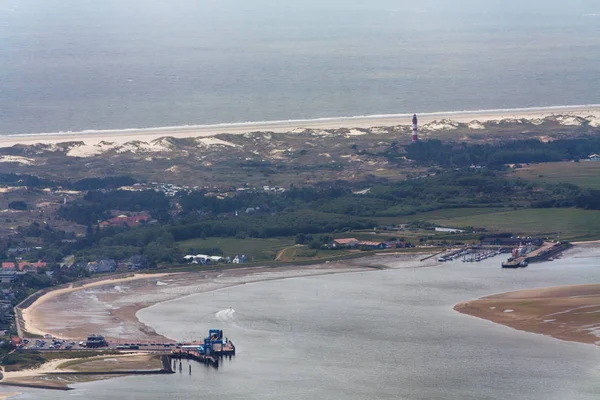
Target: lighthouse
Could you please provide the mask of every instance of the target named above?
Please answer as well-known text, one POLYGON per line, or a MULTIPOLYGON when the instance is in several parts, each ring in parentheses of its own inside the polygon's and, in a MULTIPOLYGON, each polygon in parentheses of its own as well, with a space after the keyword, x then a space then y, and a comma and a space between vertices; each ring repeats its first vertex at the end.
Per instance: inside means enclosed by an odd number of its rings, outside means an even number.
POLYGON ((418 142, 418 120, 416 114, 413 114, 412 121, 412 142, 418 142))

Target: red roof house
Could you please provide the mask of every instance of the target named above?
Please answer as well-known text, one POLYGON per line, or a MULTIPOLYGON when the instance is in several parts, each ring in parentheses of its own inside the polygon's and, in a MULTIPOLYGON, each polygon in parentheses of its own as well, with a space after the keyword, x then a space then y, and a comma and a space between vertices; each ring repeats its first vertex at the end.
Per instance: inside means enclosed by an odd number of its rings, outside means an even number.
POLYGON ((34 263, 26 262, 19 262, 18 265, 19 270, 22 271, 25 269, 35 269, 48 266, 46 262, 39 261, 34 263))
POLYGON ((15 263, 13 262, 2 262, 2 269, 15 269, 16 267, 15 263))

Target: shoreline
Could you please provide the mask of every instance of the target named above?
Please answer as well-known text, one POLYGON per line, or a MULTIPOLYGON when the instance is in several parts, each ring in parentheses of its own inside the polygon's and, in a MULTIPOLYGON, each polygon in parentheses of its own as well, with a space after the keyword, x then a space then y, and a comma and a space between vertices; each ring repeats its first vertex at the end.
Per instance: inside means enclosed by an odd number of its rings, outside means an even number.
POLYGON ((163 360, 164 355, 147 352, 113 354, 74 358, 58 359, 48 361, 36 368, 6 372, 2 371, 2 377, 0 381, 0 385, 31 388, 58 390, 73 390, 69 385, 132 375, 149 375, 174 373, 169 369, 165 369, 165 364, 163 360))
MULTIPOLYGON (((185 138, 214 136, 220 134, 242 134, 259 131, 265 132, 283 133, 298 129, 370 128, 384 126, 410 125, 411 114, 384 114, 376 115, 271 121, 244 122, 203 125, 192 125, 160 127, 88 130, 75 132, 24 133, 0 135, 0 147, 9 147, 14 145, 53 144, 72 141, 80 141, 94 145, 104 141, 122 144, 134 140, 149 141, 164 137, 185 138)), ((418 113, 420 125, 444 119, 449 119, 460 123, 500 121, 506 119, 540 119, 551 116, 563 115, 600 118, 600 104, 555 106, 507 109, 418 113)))
MULTIPOLYGON (((53 315, 51 322, 56 318, 64 326, 69 326, 68 312, 64 310, 64 304, 56 300, 61 296, 66 296, 88 289, 108 289, 121 283, 130 283, 130 298, 120 291, 95 294, 95 303, 112 305, 120 300, 121 304, 109 310, 109 320, 96 322, 101 335, 103 329, 108 340, 119 341, 134 337, 145 336, 147 340, 163 340, 176 342, 178 338, 168 338, 155 332, 153 328, 145 325, 136 317, 139 310, 200 293, 205 293, 241 285, 275 280, 332 274, 377 271, 371 264, 402 261, 402 266, 388 267, 392 269, 417 268, 436 266, 436 261, 420 262, 421 255, 409 254, 386 254, 330 263, 321 263, 309 265, 272 267, 252 266, 245 268, 227 269, 208 271, 162 273, 156 274, 136 274, 132 277, 103 279, 79 286, 59 289, 48 292, 38 298, 27 308, 21 310, 24 322, 23 330, 35 334, 67 337, 73 339, 86 337, 86 333, 77 327, 68 330, 69 334, 57 335, 57 330, 50 328, 44 319, 44 315, 53 315), (108 332, 115 321, 131 329, 130 331, 117 335, 108 332), (161 288, 174 291, 167 293, 161 293, 161 288), (64 314, 55 315, 56 312, 64 314)), ((571 250, 597 248, 600 241, 577 242, 571 250)), ((492 320, 457 308, 474 301, 465 301, 454 306, 455 311, 485 319, 492 320)), ((476 301, 496 296, 502 296, 507 293, 494 293, 481 298, 476 301)), ((86 318, 85 312, 78 318, 86 318)))
POLYGON ((42 295, 26 308, 19 308, 23 319, 23 330, 32 334, 44 336, 49 333, 41 329, 35 325, 36 317, 35 313, 37 308, 49 301, 63 295, 87 289, 100 287, 117 283, 121 283, 144 279, 160 278, 169 275, 175 275, 175 273, 170 274, 166 273, 160 273, 158 274, 135 274, 129 277, 116 278, 116 277, 85 283, 80 286, 74 286, 70 283, 69 287, 52 290, 42 295))
MULTIPOLYGON (((380 262, 383 256, 370 256, 359 259, 309 265, 272 267, 257 266, 209 271, 165 273, 161 274, 139 274, 129 279, 107 279, 74 288, 70 287, 48 292, 36 300, 27 308, 22 310, 24 323, 23 330, 34 334, 75 339, 84 338, 90 333, 103 334, 107 340, 115 342, 137 339, 141 341, 151 341, 162 340, 176 342, 177 338, 168 338, 155 332, 153 328, 142 323, 137 317, 137 311, 162 303, 201 293, 205 293, 241 285, 269 281, 310 276, 373 271, 379 271, 369 266, 376 260, 380 262), (93 309, 73 310, 74 304, 85 302, 85 298, 72 299, 70 303, 67 298, 57 299, 62 296, 70 296, 86 289, 101 289, 102 293, 94 293, 89 304, 103 307, 106 303, 110 306, 105 319, 87 316, 105 308, 93 309), (130 283, 125 290, 110 291, 111 287, 126 282, 130 283), (117 336, 114 329, 117 325, 121 330, 117 336), (72 322, 80 325, 66 329, 72 322), (90 318, 89 323, 81 322, 86 318, 90 318), (58 325, 63 327, 60 329, 52 329, 58 325)), ((407 264, 399 268, 426 267, 432 263, 421 263, 418 259, 421 255, 407 254, 391 256, 386 255, 386 260, 401 260, 407 264)))

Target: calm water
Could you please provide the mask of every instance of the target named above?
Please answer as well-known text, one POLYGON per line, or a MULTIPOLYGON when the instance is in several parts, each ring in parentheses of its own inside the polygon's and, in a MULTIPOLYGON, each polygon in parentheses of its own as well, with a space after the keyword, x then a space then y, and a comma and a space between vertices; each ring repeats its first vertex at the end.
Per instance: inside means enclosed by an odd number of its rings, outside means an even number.
POLYGON ((393 270, 298 278, 249 284, 163 303, 141 311, 138 315, 159 332, 178 339, 197 337, 212 327, 222 327, 237 346, 238 354, 231 362, 226 361, 218 371, 194 364, 192 376, 187 375, 188 364, 184 362, 183 374, 153 377, 131 377, 79 385, 75 391, 64 393, 33 391, 23 395, 23 399, 85 398, 90 399, 258 399, 546 399, 597 399, 600 395, 600 352, 592 346, 559 341, 548 337, 522 332, 454 312, 452 308, 455 303, 495 292, 552 285, 597 282, 600 277, 598 257, 565 259, 546 264, 533 265, 522 271, 501 271, 498 258, 477 264, 451 263, 443 267, 393 270))
POLYGON ((540 0, 515 1, 443 0, 312 0, 296 1, 266 0, 145 0, 5 0, 0 3, 0 134, 294 119, 375 114, 600 103, 600 1, 540 0))

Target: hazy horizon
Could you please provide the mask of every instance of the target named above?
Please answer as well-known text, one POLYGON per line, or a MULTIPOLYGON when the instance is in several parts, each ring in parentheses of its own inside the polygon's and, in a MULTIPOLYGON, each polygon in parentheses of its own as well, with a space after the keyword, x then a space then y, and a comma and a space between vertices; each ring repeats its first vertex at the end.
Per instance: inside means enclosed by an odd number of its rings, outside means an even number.
POLYGON ((141 7, 135 1, 77 1, 9 0, 0 5, 0 105, 0 134, 134 128, 369 115, 590 104, 600 103, 600 63, 600 1, 538 1, 516 2, 461 0, 450 3, 439 0, 409 1, 374 0, 281 2, 258 0, 251 3, 235 0, 197 2, 185 0, 168 3, 150 0, 141 7))

